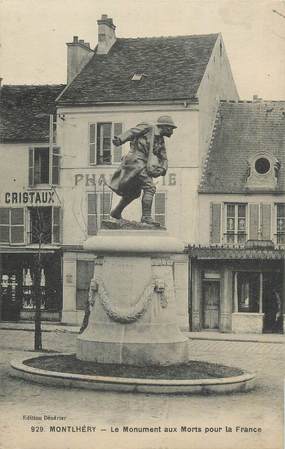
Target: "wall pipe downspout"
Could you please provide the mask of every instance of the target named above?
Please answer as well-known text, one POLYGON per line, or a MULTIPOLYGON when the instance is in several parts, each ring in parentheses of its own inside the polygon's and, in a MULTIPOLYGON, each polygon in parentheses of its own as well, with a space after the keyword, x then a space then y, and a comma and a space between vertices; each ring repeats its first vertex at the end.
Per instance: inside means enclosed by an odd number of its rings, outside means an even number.
POLYGON ((192 305, 193 289, 192 274, 193 276, 192 269, 192 259, 189 250, 189 246, 188 249, 188 315, 189 327, 189 331, 192 331, 193 329, 192 314, 192 305))

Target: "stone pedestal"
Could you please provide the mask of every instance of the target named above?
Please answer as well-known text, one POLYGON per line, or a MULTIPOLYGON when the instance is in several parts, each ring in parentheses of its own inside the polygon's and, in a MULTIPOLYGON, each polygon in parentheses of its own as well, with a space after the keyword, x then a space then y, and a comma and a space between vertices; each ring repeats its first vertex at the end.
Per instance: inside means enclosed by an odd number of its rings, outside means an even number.
POLYGON ((101 231, 99 235, 86 240, 85 249, 93 252, 97 255, 95 271, 95 277, 93 281, 95 302, 91 310, 88 326, 84 332, 78 338, 77 359, 88 361, 94 361, 102 363, 116 363, 138 365, 163 365, 186 362, 188 358, 188 340, 181 332, 177 323, 173 271, 173 254, 181 253, 185 246, 178 240, 168 236, 166 231, 109 231, 101 231))

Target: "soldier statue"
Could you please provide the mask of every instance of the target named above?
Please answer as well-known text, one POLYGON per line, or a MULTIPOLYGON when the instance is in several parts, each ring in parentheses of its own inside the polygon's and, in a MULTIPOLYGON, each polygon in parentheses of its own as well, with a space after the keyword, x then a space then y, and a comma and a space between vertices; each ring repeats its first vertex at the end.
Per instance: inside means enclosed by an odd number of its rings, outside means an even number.
POLYGON ((155 226, 160 226, 160 224, 154 221, 151 216, 152 203, 156 188, 152 179, 165 175, 168 167, 168 163, 164 139, 164 137, 170 138, 176 127, 171 116, 160 116, 157 120, 155 124, 141 123, 118 136, 114 136, 113 144, 119 146, 130 140, 130 150, 126 156, 122 158, 121 165, 114 173, 110 182, 109 187, 117 194, 122 197, 116 207, 111 210, 110 215, 113 219, 122 219, 122 213, 126 206, 139 197, 142 191, 142 215, 141 222, 155 226))

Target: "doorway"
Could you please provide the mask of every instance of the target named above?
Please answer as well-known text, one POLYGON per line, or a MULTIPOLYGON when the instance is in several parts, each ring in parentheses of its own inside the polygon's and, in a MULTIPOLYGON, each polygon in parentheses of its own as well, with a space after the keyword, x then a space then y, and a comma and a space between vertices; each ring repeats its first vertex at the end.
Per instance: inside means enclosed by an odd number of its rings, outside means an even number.
POLYGON ((283 329, 282 303, 281 284, 281 277, 279 273, 263 273, 263 304, 264 320, 263 333, 282 333, 283 329))
POLYGON ((208 329, 210 330, 219 329, 220 302, 220 281, 203 281, 203 304, 202 321, 202 325, 203 329, 208 329))

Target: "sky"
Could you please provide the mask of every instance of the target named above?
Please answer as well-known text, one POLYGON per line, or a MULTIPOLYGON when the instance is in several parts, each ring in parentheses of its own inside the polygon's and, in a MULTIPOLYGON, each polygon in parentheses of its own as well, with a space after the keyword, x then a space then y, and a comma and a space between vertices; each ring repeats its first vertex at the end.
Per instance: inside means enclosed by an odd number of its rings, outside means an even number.
POLYGON ((66 42, 71 42, 74 35, 90 43, 93 49, 97 42, 97 21, 103 13, 113 18, 117 37, 170 36, 195 34, 222 33, 237 88, 241 99, 251 99, 254 94, 266 100, 285 100, 285 0, 0 0, 0 76, 3 84, 54 84, 66 82, 66 42))

